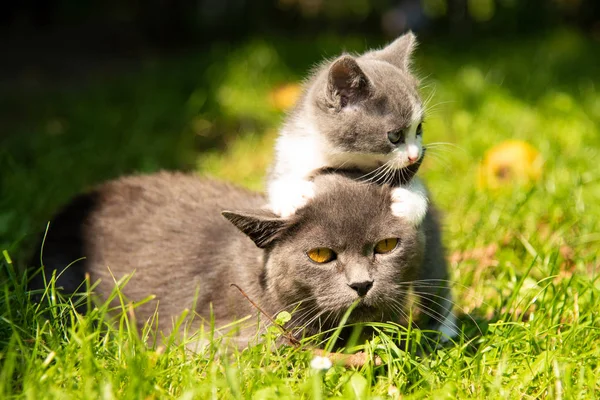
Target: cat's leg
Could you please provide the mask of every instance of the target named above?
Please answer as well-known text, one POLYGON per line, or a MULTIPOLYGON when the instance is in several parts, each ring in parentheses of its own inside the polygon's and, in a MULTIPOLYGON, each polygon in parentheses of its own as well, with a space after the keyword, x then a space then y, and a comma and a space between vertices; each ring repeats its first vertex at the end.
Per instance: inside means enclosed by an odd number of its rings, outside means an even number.
POLYGON ((457 324, 457 318, 451 309, 444 319, 440 324, 439 331, 442 335, 441 340, 442 343, 448 342, 450 340, 455 338, 459 333, 459 328, 457 324))
POLYGON ((427 212, 428 206, 428 198, 426 188, 418 178, 413 178, 409 184, 393 189, 392 194, 392 206, 391 206, 393 215, 406 219, 413 225, 420 225, 422 222, 427 212))
POLYGON ((288 179, 284 180, 275 180, 270 183, 268 188, 269 204, 269 208, 276 214, 282 217, 287 217, 295 213, 295 211, 307 204, 307 202, 315 196, 314 183, 300 178, 296 179, 288 179))

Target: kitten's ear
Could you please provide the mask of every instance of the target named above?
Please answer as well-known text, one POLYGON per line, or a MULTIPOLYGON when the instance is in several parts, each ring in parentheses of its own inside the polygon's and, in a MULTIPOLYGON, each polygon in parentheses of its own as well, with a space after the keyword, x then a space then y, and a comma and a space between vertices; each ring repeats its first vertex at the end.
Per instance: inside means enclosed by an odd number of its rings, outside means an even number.
POLYGON ((371 52, 369 56, 387 62, 405 71, 408 71, 411 63, 411 57, 413 52, 417 45, 416 36, 410 31, 399 37, 386 47, 380 50, 371 52))
POLYGON ((355 103, 366 97, 369 91, 369 82, 367 77, 361 69, 354 58, 348 55, 344 55, 333 62, 329 69, 327 90, 329 100, 336 105, 342 108, 349 104, 355 103))
POLYGON ((221 214, 241 231, 253 240, 257 247, 261 248, 265 248, 281 235, 289 225, 289 220, 278 216, 266 210, 254 210, 252 211, 223 211, 221 214))

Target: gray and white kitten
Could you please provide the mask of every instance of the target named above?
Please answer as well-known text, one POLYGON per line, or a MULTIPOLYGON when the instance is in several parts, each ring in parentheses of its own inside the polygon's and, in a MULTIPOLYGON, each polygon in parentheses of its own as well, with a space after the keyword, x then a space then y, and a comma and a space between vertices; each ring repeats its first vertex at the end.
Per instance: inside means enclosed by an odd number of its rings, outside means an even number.
MULTIPOLYGON (((417 327, 439 329, 449 335, 455 332, 446 264, 435 210, 430 208, 421 225, 417 226, 392 213, 392 187, 363 183, 342 174, 325 174, 315 177, 315 197, 290 217, 280 217, 265 209, 266 200, 262 195, 221 182, 180 174, 160 173, 155 175, 126 177, 103 184, 96 189, 75 199, 53 218, 45 239, 42 256, 46 277, 57 271, 57 283, 66 293, 75 293, 88 273, 92 282, 100 281, 94 292, 105 300, 119 279, 134 273, 122 291, 129 301, 139 301, 151 295, 156 298, 136 309, 136 319, 142 325, 158 310, 159 329, 168 334, 174 320, 186 307, 197 315, 196 321, 210 321, 212 307, 216 326, 221 327, 258 312, 230 283, 237 284, 268 313, 274 315, 283 310, 292 312, 293 318, 288 325, 298 336, 336 327, 342 315, 355 300, 361 299, 349 322, 405 322, 411 310, 417 327)), ((238 332, 238 345, 243 346, 258 332, 253 328, 238 332)), ((43 280, 38 276, 31 281, 31 288, 43 288, 43 280)))
MULTIPOLYGON (((422 127, 424 108, 417 90, 418 82, 409 70, 411 55, 416 45, 415 36, 409 32, 382 49, 368 52, 360 56, 343 55, 332 61, 323 63, 307 81, 303 95, 285 122, 276 143, 275 158, 267 184, 267 191, 271 210, 282 216, 288 216, 314 196, 314 186, 311 181, 315 173, 323 169, 357 169, 363 172, 366 180, 392 183, 396 178, 411 178, 404 176, 406 168, 419 162, 423 154, 422 139, 422 127)), ((396 188, 392 195, 394 215, 404 217, 416 224, 421 222, 427 210, 426 191, 420 180, 416 179, 396 188)))

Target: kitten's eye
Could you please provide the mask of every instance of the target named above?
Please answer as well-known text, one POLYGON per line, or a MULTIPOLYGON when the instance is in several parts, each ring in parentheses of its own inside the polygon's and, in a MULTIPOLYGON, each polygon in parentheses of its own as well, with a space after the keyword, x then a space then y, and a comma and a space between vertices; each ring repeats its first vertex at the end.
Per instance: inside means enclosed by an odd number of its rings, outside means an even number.
POLYGON ((404 142, 404 131, 402 130, 396 130, 394 131, 389 131, 387 135, 388 136, 388 140, 393 144, 397 144, 401 142, 404 142))
POLYGON ((307 256, 313 261, 320 264, 327 263, 336 259, 336 253, 332 250, 328 248, 315 248, 307 252, 307 256))
POLYGON ((416 136, 422 136, 423 132, 422 123, 420 123, 417 128, 416 132, 416 136))
POLYGON ((377 243, 373 251, 377 254, 383 254, 388 253, 395 249, 399 243, 399 239, 397 238, 389 238, 381 241, 377 243))

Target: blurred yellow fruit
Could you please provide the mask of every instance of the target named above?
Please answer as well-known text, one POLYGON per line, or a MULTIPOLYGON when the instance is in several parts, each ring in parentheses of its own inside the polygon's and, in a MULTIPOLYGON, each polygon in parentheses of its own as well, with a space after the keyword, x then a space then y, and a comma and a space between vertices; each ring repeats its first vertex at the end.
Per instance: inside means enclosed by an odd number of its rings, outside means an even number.
POLYGON ((270 101, 274 108, 281 111, 285 111, 289 109, 294 106, 299 97, 301 93, 302 89, 301 85, 296 83, 289 83, 280 86, 274 89, 270 93, 270 101))
POLYGON ((527 142, 516 140, 509 140, 495 146, 487 151, 481 164, 479 167, 478 182, 480 188, 488 188, 495 189, 503 186, 518 185, 526 185, 539 179, 541 175, 543 161, 539 152, 527 142))

